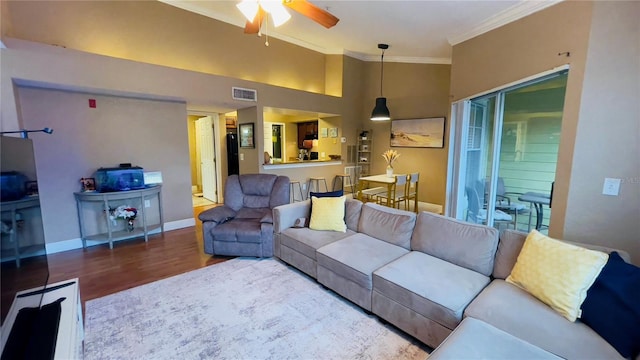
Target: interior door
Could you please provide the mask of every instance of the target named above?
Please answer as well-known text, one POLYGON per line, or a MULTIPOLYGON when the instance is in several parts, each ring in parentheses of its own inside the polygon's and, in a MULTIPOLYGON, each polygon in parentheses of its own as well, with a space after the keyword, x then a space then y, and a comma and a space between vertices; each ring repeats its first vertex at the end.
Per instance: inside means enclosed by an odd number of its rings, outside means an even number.
POLYGON ((217 193, 215 157, 213 122, 213 116, 206 116, 196 120, 196 136, 198 139, 198 149, 200 153, 201 166, 202 187, 203 197, 209 200, 217 203, 217 193))

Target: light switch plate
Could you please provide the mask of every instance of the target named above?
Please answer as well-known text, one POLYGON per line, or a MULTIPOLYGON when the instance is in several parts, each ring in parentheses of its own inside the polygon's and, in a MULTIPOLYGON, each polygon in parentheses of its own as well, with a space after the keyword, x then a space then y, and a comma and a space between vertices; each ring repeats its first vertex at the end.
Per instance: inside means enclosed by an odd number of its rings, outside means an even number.
POLYGON ((620 187, 621 183, 621 179, 613 178, 605 178, 602 193, 605 195, 614 196, 618 196, 619 194, 620 187))

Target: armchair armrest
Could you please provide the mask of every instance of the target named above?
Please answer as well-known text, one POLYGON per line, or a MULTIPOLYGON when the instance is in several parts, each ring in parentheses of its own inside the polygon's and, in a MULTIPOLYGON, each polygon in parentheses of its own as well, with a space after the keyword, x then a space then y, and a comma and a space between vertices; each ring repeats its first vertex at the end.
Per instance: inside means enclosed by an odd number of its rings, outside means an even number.
POLYGON ((278 206, 273 209, 274 233, 280 233, 286 229, 292 227, 298 218, 309 218, 310 214, 310 201, 308 200, 301 202, 297 202, 278 206))
POLYGON ((220 206, 213 208, 209 209, 200 213, 198 217, 201 221, 205 222, 209 221, 214 222, 220 224, 232 219, 236 216, 236 211, 226 206, 220 206))
POLYGON ((273 214, 272 212, 268 212, 260 219, 260 223, 266 223, 273 224, 273 214))

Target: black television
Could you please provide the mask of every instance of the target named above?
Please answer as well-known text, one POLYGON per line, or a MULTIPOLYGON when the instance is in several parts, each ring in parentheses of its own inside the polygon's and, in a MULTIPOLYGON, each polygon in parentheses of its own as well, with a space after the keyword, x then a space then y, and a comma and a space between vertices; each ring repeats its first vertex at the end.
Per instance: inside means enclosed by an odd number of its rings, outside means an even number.
MULTIPOLYGON (((33 289, 43 289, 47 284, 49 276, 44 234, 37 183, 36 166, 32 140, 7 136, 0 136, 0 167, 2 174, 2 182, 10 191, 4 191, 0 203, 0 224, 1 228, 0 247, 1 262, 0 273, 0 316, 2 327, 2 359, 7 358, 7 341, 12 330, 16 328, 16 324, 7 324, 7 316, 17 293, 23 291, 33 289)), ((35 306, 36 310, 42 306, 42 292, 35 306)))

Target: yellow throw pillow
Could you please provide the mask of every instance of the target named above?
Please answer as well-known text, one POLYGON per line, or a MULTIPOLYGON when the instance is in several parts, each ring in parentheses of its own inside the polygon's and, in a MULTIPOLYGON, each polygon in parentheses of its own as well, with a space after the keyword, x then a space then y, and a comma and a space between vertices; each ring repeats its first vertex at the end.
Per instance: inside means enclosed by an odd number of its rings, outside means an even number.
POLYGON ((310 229, 317 230, 329 230, 333 231, 346 232, 346 225, 344 220, 345 212, 345 196, 339 197, 312 197, 312 211, 309 226, 310 229))
POLYGON ((528 292, 558 312, 570 321, 574 321, 581 316, 580 308, 586 297, 587 291, 595 281, 608 259, 608 254, 599 251, 591 250, 553 239, 533 230, 527 237, 511 273, 506 280, 528 292))

